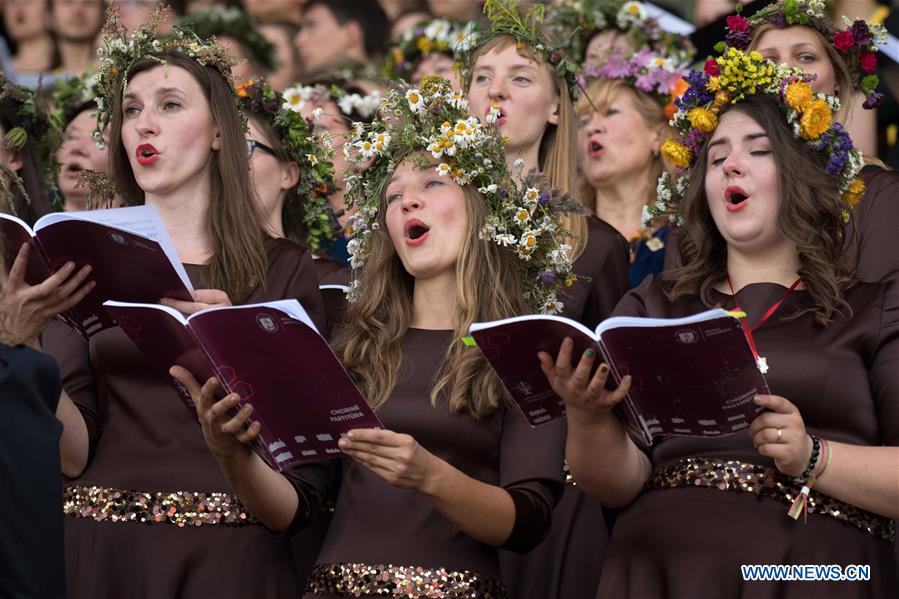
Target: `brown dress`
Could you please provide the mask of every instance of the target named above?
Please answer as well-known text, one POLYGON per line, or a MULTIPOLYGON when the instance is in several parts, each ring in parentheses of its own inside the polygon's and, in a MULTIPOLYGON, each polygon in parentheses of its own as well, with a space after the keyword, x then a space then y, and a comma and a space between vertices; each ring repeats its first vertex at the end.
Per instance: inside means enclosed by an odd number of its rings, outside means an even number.
MULTIPOLYGON (((318 257, 313 259, 320 287, 337 285, 349 287, 351 271, 348 265, 328 257, 318 257)), ((327 326, 326 334, 330 334, 338 328, 343 319, 346 308, 346 296, 342 290, 330 288, 321 290, 322 301, 324 306, 327 326)))
POLYGON ((899 173, 888 171, 876 166, 866 166, 861 173, 866 185, 866 191, 857 206, 853 209, 849 223, 850 227, 850 242, 858 245, 858 260, 856 268, 856 276, 863 281, 878 281, 899 268, 899 173))
MULTIPOLYGON (((895 597, 899 584, 891 543, 821 513, 810 513, 806 523, 787 517, 787 502, 746 492, 695 487, 645 490, 618 519, 608 547, 598 597, 780 597, 895 597), (740 564, 870 564, 870 582, 743 582, 740 564)), ((899 445, 899 294, 895 280, 881 283, 857 284, 845 296, 853 311, 851 318, 839 317, 827 327, 816 325, 810 313, 789 321, 788 317, 811 302, 807 293, 800 290, 789 295, 776 313, 753 333, 760 354, 767 359, 770 369, 766 377, 772 393, 786 398, 797 406, 809 431, 832 441, 865 446, 899 445)), ((669 438, 655 443, 650 454, 654 470, 686 458, 719 458, 773 467, 773 461, 757 454, 747 433, 717 439, 669 438)), ((696 297, 668 302, 655 279, 649 279, 622 299, 614 315, 662 317, 681 317, 707 309, 696 297)), ((752 324, 787 291, 784 287, 769 282, 745 286, 736 295, 752 324)), ((723 308, 733 309, 733 297, 715 292, 723 308)))
MULTIPOLYGON (((84 473, 68 485, 67 492, 79 485, 145 492, 172 492, 231 493, 230 488, 203 440, 199 426, 173 390, 169 380, 158 375, 120 328, 106 330, 93 337, 87 345, 66 328, 55 327, 46 334, 43 345, 59 361, 66 389, 87 422, 92 456, 84 473)), ((71 514, 65 518, 68 594, 70 598, 205 597, 297 597, 300 592, 287 539, 277 536, 260 525, 175 525, 167 522, 147 524, 136 521, 96 521, 97 509, 86 509, 79 515, 71 514)), ((311 257, 305 249, 284 239, 267 242, 268 271, 265 283, 247 299, 247 303, 281 299, 298 299, 316 323, 323 327, 324 316, 311 257)), ((203 287, 205 266, 184 265, 196 288, 203 287)), ((183 515, 176 511, 168 515, 175 519, 183 515)))
MULTIPOLYGON (((499 574, 496 548, 469 537, 438 512, 423 494, 392 486, 375 473, 348 459, 295 467, 285 471, 301 498, 293 529, 303 526, 336 493, 335 483, 339 483, 333 520, 306 589, 309 597, 366 596, 401 581, 403 569, 423 569, 416 575, 432 581, 433 595, 420 589, 412 593, 428 598, 455 589, 438 570, 467 574, 457 576, 472 580, 471 590, 486 593, 485 589, 494 588, 494 594, 464 595, 495 598, 503 595, 495 589, 499 574), (353 572, 371 572, 374 566, 393 566, 381 570, 381 583, 350 580, 353 572), (343 581, 349 594, 341 595, 335 591, 337 582, 343 581)), ((399 383, 378 413, 387 429, 413 436, 421 446, 476 480, 507 489, 516 505, 516 523, 506 547, 518 550, 528 550, 543 538, 562 490, 561 462, 563 451, 562 426, 553 425, 532 429, 516 408, 504 408, 482 420, 451 413, 444 401, 432 406, 428 390, 453 338, 453 331, 409 329, 402 342, 404 360, 399 383)))
MULTIPOLYGON (((563 497, 553 515, 552 529, 547 539, 526 556, 500 551, 500 563, 504 581, 513 599, 577 599, 594 596, 599 580, 603 556, 608 538, 601 505, 574 485, 569 475, 563 497)), ((629 247, 624 237, 604 221, 594 216, 588 216, 588 244, 573 266, 579 280, 560 297, 564 305, 563 316, 576 320, 592 329, 610 314, 629 286, 629 247)))

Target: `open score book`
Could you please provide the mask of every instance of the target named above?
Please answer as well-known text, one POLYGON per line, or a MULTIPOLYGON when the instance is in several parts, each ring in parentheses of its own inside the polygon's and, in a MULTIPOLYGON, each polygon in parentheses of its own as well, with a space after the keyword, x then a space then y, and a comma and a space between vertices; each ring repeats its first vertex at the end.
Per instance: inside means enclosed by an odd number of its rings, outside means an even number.
POLYGON ((87 279, 97 282, 95 288, 76 306, 59 317, 87 338, 116 324, 102 306, 103 301, 111 299, 134 302, 155 302, 164 297, 192 301, 192 286, 155 207, 145 205, 104 210, 48 214, 37 221, 33 230, 24 222, 11 215, 0 213, 0 233, 6 271, 10 269, 23 243, 32 243, 25 279, 29 285, 39 284, 68 261, 73 261, 79 269, 88 263, 93 269, 87 279))
POLYGON ((603 360, 610 366, 610 379, 617 385, 626 374, 632 377, 631 390, 615 409, 623 423, 637 439, 649 446, 655 437, 671 435, 706 437, 724 436, 743 430, 762 409, 752 401, 755 394, 769 394, 767 384, 757 365, 738 319, 722 309, 713 309, 688 317, 673 319, 615 317, 604 320, 594 332, 575 321, 560 316, 532 315, 472 324, 466 344, 476 344, 497 373, 530 424, 535 426, 565 415, 565 405, 554 392, 539 366, 538 352, 546 350, 555 360, 564 337, 571 337, 574 343, 573 366, 587 348, 593 347, 598 353, 594 368, 603 360))
POLYGON ((295 299, 256 304, 206 309, 186 318, 177 310, 158 304, 136 304, 108 301, 103 304, 156 370, 171 381, 177 393, 196 417, 196 409, 186 389, 168 373, 171 366, 180 365, 191 371, 201 385, 216 375, 227 392, 240 394, 242 403, 251 403, 254 409, 250 419, 261 423, 257 453, 274 469, 281 470, 290 464, 343 456, 336 443, 351 428, 384 428, 301 305, 295 299))

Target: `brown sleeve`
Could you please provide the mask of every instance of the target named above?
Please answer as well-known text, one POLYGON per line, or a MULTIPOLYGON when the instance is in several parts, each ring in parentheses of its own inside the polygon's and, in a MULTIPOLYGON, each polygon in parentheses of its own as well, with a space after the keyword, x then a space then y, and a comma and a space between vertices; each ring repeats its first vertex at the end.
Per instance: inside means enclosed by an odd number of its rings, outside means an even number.
POLYGON ((858 255, 856 275, 861 281, 874 282, 880 281, 899 267, 899 188, 899 173, 878 169, 873 171, 873 176, 866 177, 868 188, 861 200, 852 212, 849 224, 849 238, 851 244, 856 244, 858 255))
POLYGON ((894 271, 885 280, 885 286, 881 316, 881 324, 873 358, 869 371, 869 382, 879 423, 882 442, 890 446, 899 446, 899 271, 894 271))
POLYGON ((629 283, 628 275, 629 263, 627 241, 617 231, 612 234, 604 234, 603 239, 606 250, 595 271, 590 274, 593 278, 581 321, 588 328, 593 329, 602 321, 610 315, 621 298, 627 292, 629 283))
POLYGON ((57 319, 49 323, 42 336, 42 348, 57 361, 62 379, 63 387, 83 417, 87 428, 89 443, 88 464, 92 458, 102 431, 102 423, 100 403, 98 398, 94 376, 90 362, 89 343, 78 333, 57 319))
POLYGON ((282 473, 292 485, 298 496, 298 506, 292 522, 283 535, 290 537, 305 527, 324 509, 335 500, 339 487, 341 472, 341 460, 337 459, 328 460, 294 465, 285 469, 282 473))
POLYGON ((527 553, 539 544, 550 531, 553 510, 561 498, 564 488, 563 474, 564 442, 565 433, 564 420, 556 420, 535 428, 530 427, 522 415, 515 408, 507 408, 503 416, 503 427, 501 441, 500 485, 512 496, 515 507, 515 520, 512 532, 501 548, 520 553, 527 553))
POLYGON ((318 287, 319 285, 315 267, 310 252, 303 247, 284 239, 270 240, 268 256, 269 262, 265 293, 267 299, 295 299, 299 301, 323 336, 327 334, 327 328, 324 308, 318 287))

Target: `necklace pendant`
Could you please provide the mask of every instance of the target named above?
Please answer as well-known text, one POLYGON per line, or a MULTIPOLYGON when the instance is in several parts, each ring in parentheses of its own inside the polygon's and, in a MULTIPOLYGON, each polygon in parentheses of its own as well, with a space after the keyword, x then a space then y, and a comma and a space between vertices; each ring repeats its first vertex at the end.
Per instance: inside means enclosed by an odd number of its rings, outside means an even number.
POLYGON ((757 360, 757 364, 759 369, 762 374, 766 374, 769 370, 769 365, 768 367, 767 361, 765 357, 759 356, 757 360))

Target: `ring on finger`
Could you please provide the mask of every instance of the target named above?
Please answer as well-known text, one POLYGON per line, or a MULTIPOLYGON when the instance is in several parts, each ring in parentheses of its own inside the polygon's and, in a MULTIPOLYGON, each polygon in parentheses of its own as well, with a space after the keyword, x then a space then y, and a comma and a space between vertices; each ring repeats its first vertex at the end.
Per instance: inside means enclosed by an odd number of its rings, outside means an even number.
POLYGON ((776 429, 777 433, 777 437, 776 441, 777 443, 781 443, 782 441, 782 431, 781 427, 776 429))

